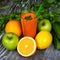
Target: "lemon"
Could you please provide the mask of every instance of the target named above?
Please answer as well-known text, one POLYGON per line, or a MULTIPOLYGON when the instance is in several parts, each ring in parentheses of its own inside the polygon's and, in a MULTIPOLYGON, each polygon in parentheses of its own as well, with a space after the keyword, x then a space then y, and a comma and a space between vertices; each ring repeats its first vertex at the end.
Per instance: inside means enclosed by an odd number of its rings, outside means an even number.
POLYGON ((49 47, 52 43, 52 34, 50 32, 46 31, 40 31, 36 36, 35 38, 38 50, 39 49, 45 49, 49 47))

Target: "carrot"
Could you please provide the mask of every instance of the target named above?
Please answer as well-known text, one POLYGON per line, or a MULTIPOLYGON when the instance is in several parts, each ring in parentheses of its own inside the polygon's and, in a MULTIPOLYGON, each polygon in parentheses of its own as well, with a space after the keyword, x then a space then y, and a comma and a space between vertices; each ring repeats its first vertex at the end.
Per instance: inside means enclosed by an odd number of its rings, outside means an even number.
POLYGON ((21 15, 21 21, 23 34, 25 36, 29 36, 34 38, 36 34, 37 24, 37 18, 35 18, 36 14, 34 13, 25 13, 21 15), (30 17, 30 18, 29 19, 29 17, 30 17), (27 20, 27 18, 28 18, 28 19, 27 20))

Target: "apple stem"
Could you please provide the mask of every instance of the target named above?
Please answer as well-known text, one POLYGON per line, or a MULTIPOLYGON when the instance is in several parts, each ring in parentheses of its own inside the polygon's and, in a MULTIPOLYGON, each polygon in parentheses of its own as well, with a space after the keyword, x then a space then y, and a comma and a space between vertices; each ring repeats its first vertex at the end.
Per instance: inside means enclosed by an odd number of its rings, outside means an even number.
POLYGON ((45 23, 45 22, 43 22, 42 24, 44 27, 45 23))
POLYGON ((7 36, 7 37, 10 41, 12 38, 12 36, 7 36))

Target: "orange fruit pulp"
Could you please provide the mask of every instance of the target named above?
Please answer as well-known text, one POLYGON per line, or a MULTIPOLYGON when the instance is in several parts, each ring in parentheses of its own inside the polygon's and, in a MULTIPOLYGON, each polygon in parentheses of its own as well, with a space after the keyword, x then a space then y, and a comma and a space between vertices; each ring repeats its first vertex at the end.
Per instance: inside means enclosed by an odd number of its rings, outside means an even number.
POLYGON ((18 36, 21 36, 21 32, 22 34, 21 30, 21 26, 20 22, 19 22, 15 20, 12 20, 8 21, 5 27, 5 31, 6 33, 10 32, 14 33, 18 36))
POLYGON ((18 53, 23 56, 26 57, 28 57, 34 54, 36 50, 36 44, 35 40, 31 37, 23 37, 19 42, 17 48, 18 53))

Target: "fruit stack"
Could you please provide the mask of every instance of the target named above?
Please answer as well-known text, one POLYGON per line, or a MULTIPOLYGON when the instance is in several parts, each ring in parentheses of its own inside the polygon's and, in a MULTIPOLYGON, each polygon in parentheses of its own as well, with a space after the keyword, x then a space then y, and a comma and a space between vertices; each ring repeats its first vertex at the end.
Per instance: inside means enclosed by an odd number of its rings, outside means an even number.
POLYGON ((34 16, 36 16, 35 12, 24 12, 26 13, 22 13, 20 19, 21 17, 21 21, 20 22, 15 20, 12 20, 8 21, 5 27, 5 33, 2 38, 2 43, 4 47, 8 50, 13 50, 17 49, 17 51, 21 56, 28 57, 33 55, 33 53, 34 55, 37 49, 42 50, 47 49, 50 45, 51 47, 52 41, 52 34, 50 33, 51 31, 51 27, 52 29, 50 21, 46 19, 44 19, 38 22, 38 18, 36 17, 34 16))

